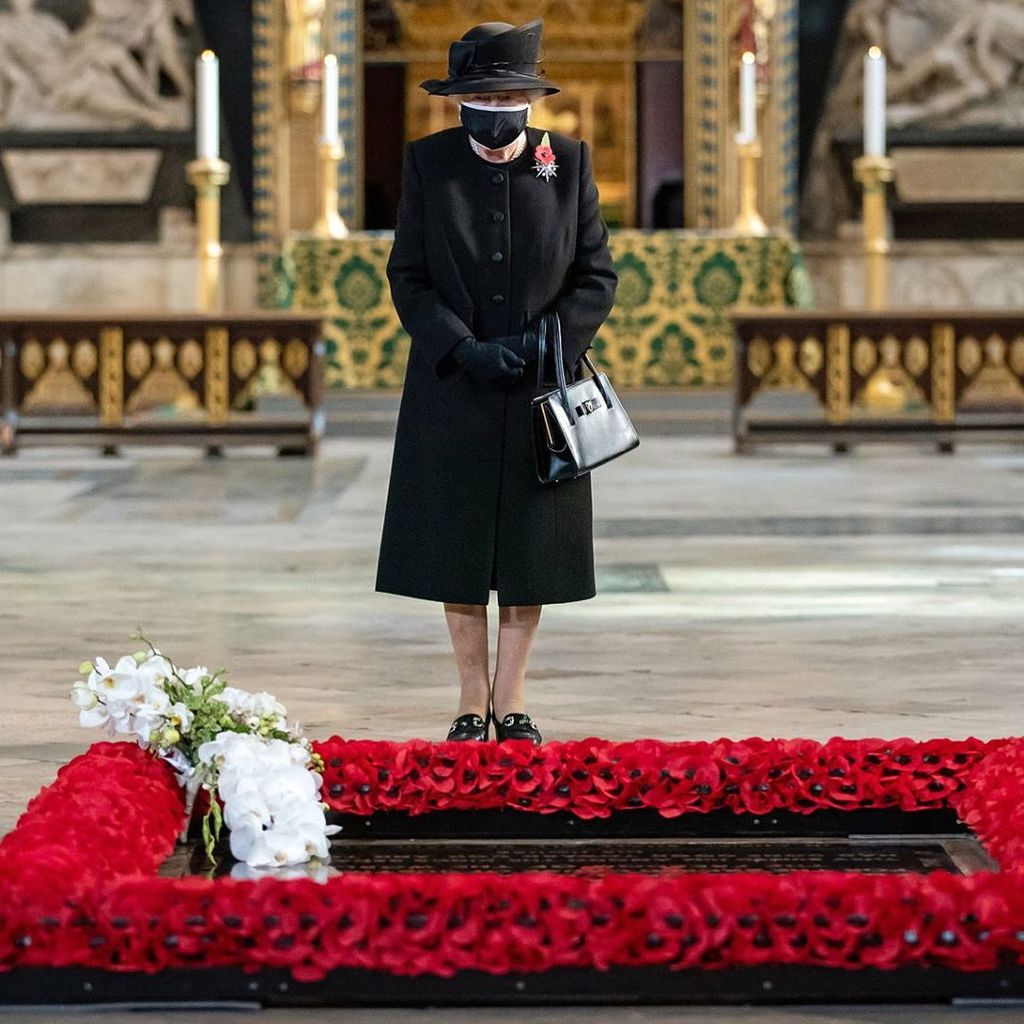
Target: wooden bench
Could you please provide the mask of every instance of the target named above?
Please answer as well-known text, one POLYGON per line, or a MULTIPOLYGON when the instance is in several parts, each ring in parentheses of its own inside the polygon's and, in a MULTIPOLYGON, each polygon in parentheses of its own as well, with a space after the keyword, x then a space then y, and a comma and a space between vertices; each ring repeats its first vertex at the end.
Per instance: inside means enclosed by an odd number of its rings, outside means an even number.
POLYGON ((261 311, 218 315, 126 314, 96 315, 0 314, 0 451, 7 455, 26 445, 80 443, 100 445, 108 454, 127 443, 199 443, 215 454, 225 445, 272 444, 282 453, 315 454, 323 432, 324 349, 322 320, 313 316, 261 311), (302 406, 297 416, 266 415, 252 411, 264 390, 293 395, 302 406))
POLYGON ((824 310, 733 316, 736 342, 732 412, 732 434, 736 452, 746 452, 759 443, 824 440, 840 452, 861 441, 934 441, 941 452, 953 451, 956 436, 993 440, 1024 440, 1024 310, 990 312, 974 310, 854 311, 824 310), (756 396, 771 389, 811 392, 823 411, 823 418, 752 416, 748 407, 756 396), (873 389, 876 396, 887 393, 911 399, 886 415, 866 406, 873 389), (1000 390, 999 409, 984 411, 983 391, 1000 390))

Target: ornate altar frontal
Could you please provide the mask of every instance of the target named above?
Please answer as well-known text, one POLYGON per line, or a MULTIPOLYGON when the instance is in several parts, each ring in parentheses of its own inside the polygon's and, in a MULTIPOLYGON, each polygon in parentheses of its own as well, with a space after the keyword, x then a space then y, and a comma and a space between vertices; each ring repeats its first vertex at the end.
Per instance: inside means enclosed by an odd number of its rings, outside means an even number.
MULTIPOLYGON (((732 380, 733 348, 731 313, 736 310, 810 304, 810 284, 798 247, 788 236, 777 234, 761 238, 741 238, 726 232, 617 231, 610 234, 619 280, 615 307, 596 338, 591 356, 620 386, 726 386, 732 380)), ((298 238, 287 243, 275 269, 275 289, 279 306, 327 315, 327 383, 337 387, 401 387, 410 344, 391 303, 385 269, 390 247, 390 238, 363 234, 332 242, 298 238)))

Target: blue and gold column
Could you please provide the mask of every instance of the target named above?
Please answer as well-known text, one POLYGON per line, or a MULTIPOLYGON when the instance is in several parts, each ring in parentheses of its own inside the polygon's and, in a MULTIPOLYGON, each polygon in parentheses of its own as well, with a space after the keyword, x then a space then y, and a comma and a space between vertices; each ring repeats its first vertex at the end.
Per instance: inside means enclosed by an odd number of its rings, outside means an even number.
POLYGON ((762 151, 759 186, 761 212, 769 229, 795 232, 797 221, 798 127, 797 0, 757 0, 742 8, 733 0, 688 0, 683 4, 684 142, 685 218, 687 228, 710 229, 729 227, 737 215, 740 193, 736 144, 739 53, 735 36, 741 13, 752 14, 756 22, 758 61, 766 67, 767 83, 759 89, 759 134, 762 151))
POLYGON ((361 48, 363 0, 332 0, 327 9, 330 27, 327 51, 337 54, 339 71, 339 132, 342 140, 344 156, 339 167, 339 213, 350 229, 360 229, 363 223, 362 152, 362 119, 363 101, 361 48))
POLYGON ((311 23, 315 13, 302 20, 304 8, 296 4, 289 23, 288 0, 252 0, 254 79, 254 230, 257 247, 260 305, 273 308, 289 305, 289 295, 282 293, 281 260, 288 240, 311 229, 317 212, 308 201, 316 168, 316 106, 319 90, 310 73, 315 50, 337 54, 339 72, 339 130, 344 149, 338 180, 339 211, 349 228, 358 230, 362 224, 362 0, 325 0, 321 25, 311 23), (296 32, 301 36, 302 47, 296 44, 296 32))
POLYGON ((259 304, 271 308, 278 306, 276 269, 283 229, 279 198, 278 148, 275 144, 277 128, 285 119, 284 95, 279 79, 278 49, 283 37, 283 8, 280 0, 252 0, 253 60, 253 140, 254 238, 256 242, 259 304))

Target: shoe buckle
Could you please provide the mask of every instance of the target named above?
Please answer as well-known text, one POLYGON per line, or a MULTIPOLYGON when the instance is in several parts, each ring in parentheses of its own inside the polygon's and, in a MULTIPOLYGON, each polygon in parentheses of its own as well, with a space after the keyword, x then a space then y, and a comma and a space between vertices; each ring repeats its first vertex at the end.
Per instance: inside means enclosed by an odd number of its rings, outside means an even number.
MULTIPOLYGON (((484 723, 483 717, 473 714, 470 718, 470 723, 473 727, 478 728, 482 727, 484 723)), ((452 722, 448 731, 450 734, 455 732, 460 726, 460 719, 463 719, 467 716, 459 716, 456 720, 452 722)), ((464 727, 464 724, 460 727, 464 727)))

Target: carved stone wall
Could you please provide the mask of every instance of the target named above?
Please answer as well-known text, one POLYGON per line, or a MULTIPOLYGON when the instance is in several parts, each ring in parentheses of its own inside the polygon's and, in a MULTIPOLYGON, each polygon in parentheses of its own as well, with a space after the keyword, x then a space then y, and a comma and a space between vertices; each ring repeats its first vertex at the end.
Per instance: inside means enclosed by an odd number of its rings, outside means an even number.
MULTIPOLYGON (((931 308, 996 309, 1024 307, 1024 261, 1019 243, 1008 241, 897 241, 893 245, 889 260, 887 283, 889 306, 896 309, 931 308)), ((864 260, 858 242, 805 241, 803 249, 808 271, 814 283, 816 304, 822 308, 864 308, 864 260)))
POLYGON ((0 130, 120 130, 141 127, 166 130, 187 128, 192 122, 191 102, 193 88, 190 64, 190 34, 194 21, 193 0, 92 0, 87 4, 70 0, 6 0, 0 8, 0 130))
POLYGON ((919 142, 930 137, 936 141, 963 131, 991 130, 1021 134, 1024 129, 1024 0, 851 0, 836 58, 836 73, 815 142, 804 200, 803 219, 806 233, 822 237, 832 237, 841 223, 856 216, 853 196, 845 186, 843 168, 836 163, 835 140, 857 136, 861 129, 863 81, 862 62, 865 47, 876 44, 886 52, 889 72, 887 86, 890 141, 895 141, 902 130, 914 129, 919 142))

